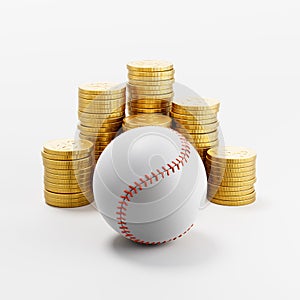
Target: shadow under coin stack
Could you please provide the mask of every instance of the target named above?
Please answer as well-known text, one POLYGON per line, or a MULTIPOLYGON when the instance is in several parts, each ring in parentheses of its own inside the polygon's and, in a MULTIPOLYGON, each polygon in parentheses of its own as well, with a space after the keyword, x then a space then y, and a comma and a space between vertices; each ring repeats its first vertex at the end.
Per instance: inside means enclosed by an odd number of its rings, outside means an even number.
POLYGON ((254 184, 256 181, 256 153, 249 149, 241 147, 232 147, 226 146, 223 148, 216 148, 210 149, 207 153, 206 166, 208 177, 208 193, 207 197, 212 203, 229 206, 239 206, 249 204, 254 202, 256 198, 256 192, 255 194, 254 184))
POLYGON ((137 115, 132 115, 124 118, 122 127, 124 132, 128 130, 133 129, 138 127, 149 126, 158 126, 167 128, 171 128, 172 119, 168 116, 157 114, 139 114, 137 115))
POLYGON ((154 60, 145 60, 141 61, 134 61, 127 64, 128 74, 128 82, 127 86, 128 94, 128 100, 127 102, 129 115, 139 114, 140 113, 148 114, 156 113, 168 115, 170 110, 170 106, 173 98, 174 71, 172 63, 164 61, 154 60))
POLYGON ((48 142, 44 145, 42 153, 44 168, 44 195, 47 204, 59 207, 77 207, 89 204, 93 201, 92 183, 92 179, 94 168, 94 144, 86 140, 81 140, 65 139, 63 140, 56 140, 48 142))
POLYGON ((217 114, 219 110, 220 103, 218 101, 210 99, 206 99, 199 97, 189 97, 191 98, 178 99, 174 99, 170 115, 173 119, 173 128, 184 135, 191 143, 195 147, 204 162, 206 155, 206 153, 209 149, 218 145, 218 128, 219 124, 217 118, 217 114))
POLYGON ((93 142, 95 146, 95 159, 97 161, 103 150, 117 134, 122 125, 122 121, 125 116, 126 90, 124 85, 112 83, 92 83, 88 84, 84 84, 79 86, 78 116, 80 121, 78 128, 80 132, 79 137, 93 142))

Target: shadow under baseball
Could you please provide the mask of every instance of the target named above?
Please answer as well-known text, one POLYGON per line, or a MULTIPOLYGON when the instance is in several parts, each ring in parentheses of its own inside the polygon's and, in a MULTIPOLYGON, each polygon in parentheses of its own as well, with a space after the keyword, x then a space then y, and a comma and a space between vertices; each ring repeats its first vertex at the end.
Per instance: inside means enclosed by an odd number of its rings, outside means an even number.
POLYGON ((179 267, 196 266, 206 264, 217 255, 220 249, 211 238, 201 232, 194 229, 187 234, 187 235, 176 241, 162 245, 152 246, 141 245, 130 241, 121 236, 116 236, 112 239, 110 247, 115 254, 128 261, 142 265, 152 266, 173 267, 179 267))

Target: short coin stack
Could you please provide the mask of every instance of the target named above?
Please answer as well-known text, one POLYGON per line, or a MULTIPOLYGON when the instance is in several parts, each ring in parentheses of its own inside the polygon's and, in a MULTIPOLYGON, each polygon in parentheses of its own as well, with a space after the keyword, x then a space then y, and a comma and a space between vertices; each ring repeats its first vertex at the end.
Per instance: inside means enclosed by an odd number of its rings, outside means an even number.
POLYGON ((208 175, 208 194, 207 196, 210 201, 217 204, 231 206, 239 206, 249 204, 254 202, 256 198, 254 184, 256 181, 256 169, 255 165, 256 159, 256 153, 252 150, 241 147, 233 147, 227 146, 223 148, 213 148, 209 150, 208 149, 206 162, 205 162, 208 175))
POLYGON ((128 74, 128 83, 127 87, 128 93, 128 112, 130 115, 142 113, 158 113, 168 115, 170 110, 170 106, 173 98, 174 71, 172 63, 158 60, 144 60, 140 61, 134 61, 127 64, 128 74))
POLYGON ((125 115, 126 89, 123 85, 112 83, 92 83, 88 84, 79 85, 79 93, 78 114, 80 122, 78 128, 80 132, 80 138, 92 141, 95 146, 95 158, 97 160, 102 152, 109 143, 117 134, 122 125, 122 121, 125 115))
POLYGON ((94 144, 86 140, 62 139, 64 140, 56 140, 48 142, 44 145, 42 153, 44 168, 44 195, 47 204, 59 207, 76 207, 86 205, 93 201, 92 182, 92 178, 94 167, 94 144))
POLYGON ((219 110, 220 103, 216 100, 201 98, 203 97, 192 97, 188 98, 184 98, 174 99, 170 115, 173 119, 173 128, 183 134, 194 146, 204 161, 207 150, 218 145, 218 128, 219 124, 217 118, 217 114, 219 110))
POLYGON ((157 114, 139 114, 137 115, 132 115, 124 118, 122 128, 123 126, 123 131, 126 131, 134 128, 146 126, 159 126, 169 128, 171 127, 172 120, 169 116, 157 114))

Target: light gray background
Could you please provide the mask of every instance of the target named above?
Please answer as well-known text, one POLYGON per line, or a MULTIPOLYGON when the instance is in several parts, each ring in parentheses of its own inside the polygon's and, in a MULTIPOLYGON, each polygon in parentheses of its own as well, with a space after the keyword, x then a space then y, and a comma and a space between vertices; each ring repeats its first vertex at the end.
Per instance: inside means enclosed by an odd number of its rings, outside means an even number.
POLYGON ((264 0, 242 1, 75 1, 7 0, 0 3, 1 144, 0 265, 1 299, 149 299, 157 298, 180 299, 299 299, 299 208, 299 135, 299 66, 300 40, 299 1, 270 1, 264 0), (221 99, 220 119, 226 144, 248 146, 257 150, 258 181, 256 185, 258 196, 257 204, 246 207, 234 208, 211 205, 200 213, 195 227, 188 235, 174 243, 154 248, 142 247, 129 243, 111 230, 92 207, 66 210, 45 206, 43 198, 43 170, 40 152, 44 141, 54 138, 73 137, 76 127, 77 83, 93 81, 126 81, 126 63, 132 59, 166 59, 173 62, 176 70, 176 79, 194 89, 202 95, 221 99))

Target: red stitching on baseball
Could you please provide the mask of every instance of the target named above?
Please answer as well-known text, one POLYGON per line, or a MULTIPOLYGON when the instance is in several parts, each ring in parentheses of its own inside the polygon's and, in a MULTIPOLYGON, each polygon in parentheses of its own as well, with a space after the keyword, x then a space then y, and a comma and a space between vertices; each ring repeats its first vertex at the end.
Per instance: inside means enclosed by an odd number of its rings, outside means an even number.
POLYGON ((156 170, 162 177, 163 178, 164 178, 164 174, 161 170, 157 169, 156 170))
POLYGON ((164 173, 165 171, 168 177, 170 175, 169 170, 170 169, 168 169, 164 166, 162 166, 162 168, 164 171, 164 173))
POLYGON ((137 194, 137 188, 131 185, 129 185, 129 188, 134 191, 135 194, 137 194))
POLYGON ((153 172, 151 172, 151 173, 157 182, 159 180, 158 176, 159 175, 153 172))
POLYGON ((138 190, 142 190, 142 187, 140 183, 136 182, 133 183, 140 189, 138 190))
POLYGON ((130 202, 129 196, 133 198, 133 192, 138 195, 138 190, 143 191, 143 184, 146 188, 149 184, 153 184, 153 180, 158 181, 160 175, 161 179, 165 179, 165 174, 170 177, 170 172, 175 173, 175 169, 177 166, 177 170, 180 170, 180 164, 184 167, 184 162, 188 162, 190 152, 190 148, 186 139, 179 133, 175 132, 178 135, 181 142, 181 150, 177 158, 175 158, 172 162, 167 164, 166 166, 162 166, 161 169, 156 169, 157 173, 153 172, 150 174, 145 174, 144 177, 139 179, 139 182, 134 181, 134 185, 128 185, 128 189, 124 189, 124 194, 120 195, 121 201, 117 202, 121 205, 117 207, 116 217, 117 223, 122 234, 127 238, 137 243, 148 245, 157 245, 166 243, 181 237, 184 235, 192 228, 193 224, 181 234, 179 236, 160 242, 154 242, 144 241, 139 239, 133 235, 127 225, 126 220, 126 210, 125 206, 128 206, 128 202, 130 202))
POLYGON ((153 182, 152 181, 152 177, 148 176, 150 175, 145 174, 144 177, 145 175, 146 181, 149 181, 151 185, 153 182))

